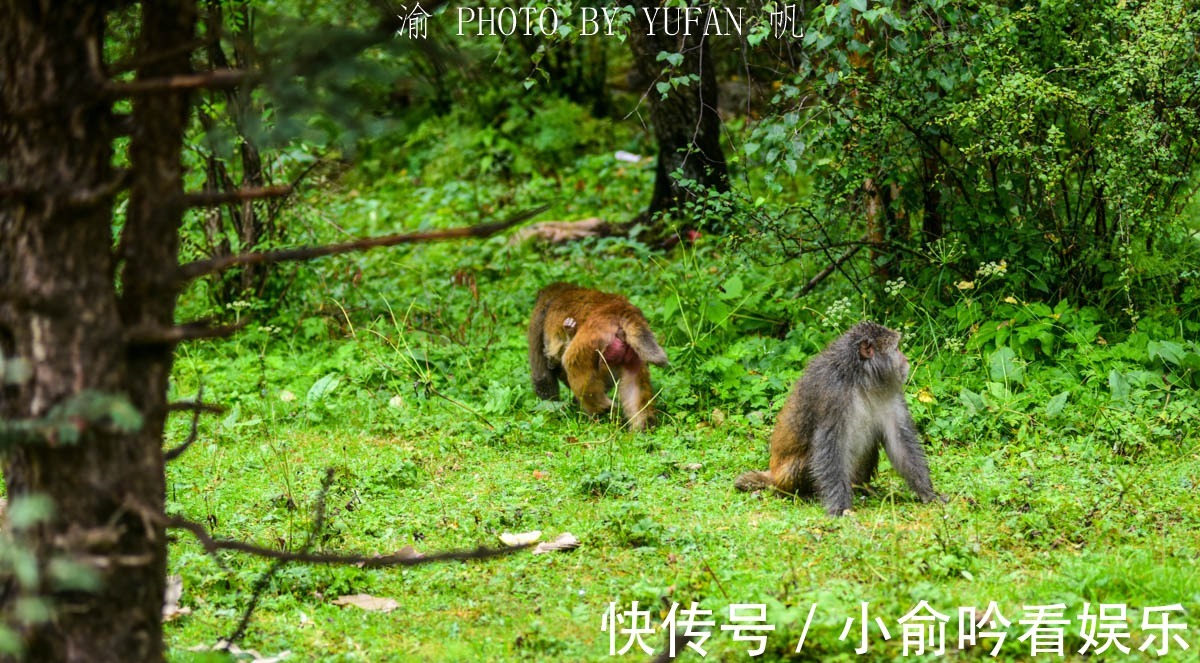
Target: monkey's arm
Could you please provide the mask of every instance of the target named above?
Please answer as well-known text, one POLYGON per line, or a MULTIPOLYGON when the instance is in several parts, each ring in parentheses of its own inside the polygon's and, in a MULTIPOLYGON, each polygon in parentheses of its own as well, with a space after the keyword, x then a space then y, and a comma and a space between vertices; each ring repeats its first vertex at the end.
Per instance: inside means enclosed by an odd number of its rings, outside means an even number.
POLYGON ((535 391, 539 398, 546 400, 556 399, 559 394, 559 389, 557 375, 546 354, 547 348, 547 340, 544 335, 544 328, 547 311, 549 303, 544 295, 538 297, 528 330, 529 359, 531 376, 535 391))
POLYGON ((570 344, 563 358, 563 364, 569 385, 584 410, 594 415, 606 412, 611 408, 612 402, 608 395, 608 367, 598 360, 600 356, 597 350, 581 340, 570 344))
POLYGON ((850 474, 850 468, 846 466, 842 445, 846 435, 842 421, 833 425, 821 426, 814 433, 811 444, 812 462, 811 470, 817 491, 826 510, 832 516, 841 516, 852 507, 852 486, 850 474))
POLYGON ((924 503, 941 498, 933 489, 925 455, 918 438, 916 426, 901 395, 894 409, 894 416, 890 417, 884 428, 884 442, 885 450, 891 464, 924 503))

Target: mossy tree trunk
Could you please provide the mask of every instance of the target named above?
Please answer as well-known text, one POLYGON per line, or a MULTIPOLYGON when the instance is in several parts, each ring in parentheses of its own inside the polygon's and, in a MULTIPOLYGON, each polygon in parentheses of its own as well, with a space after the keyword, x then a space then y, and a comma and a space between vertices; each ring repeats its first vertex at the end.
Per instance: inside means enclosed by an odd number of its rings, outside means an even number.
MULTIPOLYGON (((164 492, 162 437, 172 346, 154 336, 174 323, 177 234, 183 208, 180 153, 187 110, 186 94, 167 85, 134 98, 129 147, 130 174, 113 169, 113 139, 119 131, 111 103, 121 93, 104 73, 105 1, 24 1, 0 3, 0 80, 0 131, 5 145, 0 153, 0 333, 3 353, 28 359, 33 370, 29 379, 3 392, 0 414, 10 421, 43 419, 54 407, 90 391, 125 397, 142 414, 142 426, 132 433, 98 420, 78 420, 79 439, 70 444, 52 438, 8 446, 2 465, 9 499, 41 494, 53 501, 54 515, 41 526, 18 532, 18 544, 35 549, 43 572, 52 558, 65 557, 92 569, 101 584, 93 591, 67 590, 44 573, 39 593, 52 599, 53 619, 28 624, 21 633, 29 661, 162 661, 161 616, 167 556, 163 524, 164 492), (130 186, 128 211, 120 238, 114 238, 113 201, 123 187, 130 186)), ((192 40, 195 20, 193 2, 142 2, 138 78, 145 80, 188 72, 188 55, 178 47, 192 40)), ((0 611, 12 616, 16 587, 10 582, 0 600, 0 611)))
MULTIPOLYGON (((650 118, 659 150, 657 161, 654 190, 644 217, 654 223, 659 222, 663 214, 681 211, 687 201, 697 198, 697 190, 689 190, 682 186, 674 173, 680 172, 683 179, 693 181, 707 191, 722 192, 729 190, 727 168, 720 143, 721 123, 717 110, 717 87, 715 71, 706 38, 697 34, 685 35, 681 24, 664 31, 662 21, 648 22, 646 11, 652 16, 663 16, 654 11, 665 12, 656 0, 640 0, 634 3, 635 15, 631 25, 630 41, 640 82, 645 86, 650 118), (657 58, 662 51, 682 57, 676 65, 657 58), (671 84, 671 80, 694 76, 687 83, 671 84), (664 95, 658 88, 659 83, 667 83, 670 87, 664 95)), ((679 230, 683 231, 700 228, 712 229, 705 219, 683 218, 679 230)), ((665 236, 672 229, 659 227, 654 232, 665 236)))

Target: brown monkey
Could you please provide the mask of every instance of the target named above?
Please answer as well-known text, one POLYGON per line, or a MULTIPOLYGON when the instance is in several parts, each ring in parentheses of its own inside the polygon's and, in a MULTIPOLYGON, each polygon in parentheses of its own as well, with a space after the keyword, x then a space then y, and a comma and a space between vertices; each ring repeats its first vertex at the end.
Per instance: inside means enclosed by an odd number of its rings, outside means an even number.
POLYGON ((658 344, 642 312, 621 295, 607 293, 563 283, 553 283, 539 292, 528 330, 530 369, 535 390, 540 399, 558 398, 560 380, 568 385, 585 411, 594 415, 608 411, 613 404, 608 395, 613 385, 617 385, 624 416, 633 430, 643 430, 653 418, 652 393, 647 364, 668 365, 666 354, 658 344))
POLYGON ((852 485, 865 485, 876 472, 881 442, 892 465, 924 503, 939 498, 932 486, 925 456, 918 440, 916 429, 902 392, 909 369, 908 360, 899 349, 900 334, 875 323, 861 321, 812 359, 781 410, 771 439, 769 471, 743 473, 734 484, 743 491, 772 487, 786 493, 818 496, 829 514, 839 517, 852 507, 852 485))

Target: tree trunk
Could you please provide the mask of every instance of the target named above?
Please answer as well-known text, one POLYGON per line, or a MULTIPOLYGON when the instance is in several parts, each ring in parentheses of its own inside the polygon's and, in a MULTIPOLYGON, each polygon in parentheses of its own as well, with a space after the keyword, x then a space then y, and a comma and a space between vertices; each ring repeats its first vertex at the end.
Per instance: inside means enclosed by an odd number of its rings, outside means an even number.
MULTIPOLYGON (((651 24, 646 13, 665 12, 656 0, 640 0, 634 3, 635 15, 631 25, 630 41, 641 86, 646 87, 651 121, 659 149, 653 196, 644 217, 655 223, 664 212, 680 211, 687 200, 696 198, 696 194, 685 189, 672 175, 678 169, 684 179, 692 180, 712 191, 723 192, 729 189, 726 164, 720 144, 721 123, 717 111, 717 89, 715 71, 704 35, 670 36, 664 32, 683 33, 682 24, 673 21, 665 32, 661 19, 651 24), (656 84, 683 75, 695 75, 699 79, 673 87, 663 97, 656 84), (663 51, 682 54, 683 58, 678 68, 673 68, 665 61, 658 61, 658 54, 663 51)), ((708 226, 707 219, 684 219, 682 230, 708 226)))
MULTIPOLYGON (((29 661, 162 661, 161 614, 167 555, 162 520, 165 493, 161 444, 172 347, 134 346, 126 342, 129 327, 169 327, 173 322, 176 237, 181 213, 180 145, 187 100, 177 91, 142 97, 133 105, 136 130, 131 141, 132 186, 120 257, 113 254, 112 202, 121 177, 112 169, 113 116, 102 69, 106 3, 85 0, 0 2, 0 55, 3 59, 0 129, 8 149, 0 150, 0 172, 11 195, 0 200, 0 338, 34 366, 31 378, 5 395, 0 407, 6 419, 35 420, 87 390, 128 397, 144 418, 140 430, 131 434, 97 420, 77 420, 80 438, 72 444, 52 439, 12 446, 2 462, 9 499, 38 494, 50 498, 54 516, 41 526, 15 533, 17 544, 36 550, 43 573, 36 591, 52 600, 53 618, 21 627, 29 661), (93 570, 100 584, 94 591, 66 590, 43 572, 54 557, 66 557, 93 570), (115 277, 118 259, 124 260, 119 289, 115 277)), ((144 2, 139 54, 172 50, 191 39, 194 12, 190 2, 144 2)), ((186 52, 142 67, 139 78, 187 71, 186 52)), ((0 610, 11 616, 18 588, 9 581, 0 610)))

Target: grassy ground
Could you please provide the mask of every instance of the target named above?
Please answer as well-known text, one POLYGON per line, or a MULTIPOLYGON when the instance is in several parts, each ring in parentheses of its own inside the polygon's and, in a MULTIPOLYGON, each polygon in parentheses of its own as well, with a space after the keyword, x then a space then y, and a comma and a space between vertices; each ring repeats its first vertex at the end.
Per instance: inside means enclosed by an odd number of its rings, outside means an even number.
MULTIPOLYGON (((293 565, 282 568, 263 589, 243 646, 291 660, 352 661, 648 660, 636 644, 624 657, 610 657, 610 633, 601 630, 605 611, 649 610, 654 632, 646 644, 663 647, 659 625, 673 602, 713 611, 706 660, 744 660, 752 646, 725 630, 731 604, 764 604, 770 631, 763 660, 891 660, 907 654, 902 618, 923 601, 946 617, 947 658, 987 660, 993 640, 959 649, 959 611, 996 604, 1011 624, 997 660, 1031 661, 1031 606, 1062 604, 1065 659, 1082 660, 1080 630, 1102 603, 1125 606, 1114 622, 1133 653, 1100 660, 1193 660, 1200 649, 1200 405, 1194 298, 1132 324, 1065 302, 1023 302, 1001 255, 967 284, 950 269, 925 279, 942 290, 918 289, 899 280, 862 295, 838 275, 802 297, 799 289, 827 263, 822 255, 783 260, 776 242, 749 229, 662 254, 633 242, 605 239, 554 249, 508 245, 504 239, 392 249, 281 268, 274 287, 288 283, 287 297, 227 304, 228 315, 255 321, 231 341, 183 346, 176 361, 173 398, 203 397, 228 411, 201 420, 197 445, 168 467, 168 508, 228 538, 295 550, 308 538, 325 468, 335 472, 315 550, 326 552, 438 551, 500 545, 500 533, 540 530, 546 540, 570 531, 583 544, 572 552, 390 569, 293 565), (928 450, 934 484, 949 503, 922 506, 886 464, 851 518, 831 520, 816 503, 735 492, 734 477, 767 464, 767 442, 776 412, 807 359, 849 325, 868 316, 903 331, 914 370, 906 394, 928 450), (641 436, 624 432, 615 420, 588 421, 572 403, 539 403, 529 383, 524 329, 537 289, 557 279, 623 292, 645 311, 673 363, 652 373, 662 413, 660 426, 641 436), (1137 653, 1151 631, 1143 628, 1143 608, 1176 605, 1190 652, 1137 653), (390 613, 333 604, 338 597, 360 593, 396 601, 390 613), (856 656, 864 602, 871 622, 868 654, 856 656), (814 605, 802 653, 794 652, 814 605)), ((652 184, 652 165, 622 165, 601 149, 554 174, 489 184, 461 175, 472 163, 438 143, 419 176, 380 170, 329 181, 292 210, 290 245, 418 227, 461 225, 489 216, 491 199, 559 201, 541 219, 631 218, 652 184)), ((171 572, 183 576, 185 615, 166 626, 173 661, 204 659, 189 649, 232 633, 270 562, 228 552, 210 557, 182 531, 172 549, 171 572)), ((186 320, 214 313, 203 282, 183 300, 186 320)), ((751 193, 783 206, 805 183, 776 181, 777 189, 751 193)), ((170 422, 169 444, 188 437, 189 421, 180 414, 170 422)), ((608 147, 645 152, 637 137, 620 135, 608 147)))
MULTIPOLYGON (((571 403, 539 403, 528 384, 523 326, 537 283, 571 273, 571 256, 550 261, 495 246, 473 297, 467 288, 429 288, 430 280, 447 284, 463 249, 429 249, 417 267, 404 256, 378 259, 424 287, 351 295, 324 305, 323 325, 298 322, 295 329, 259 328, 230 343, 188 347, 177 362, 175 392, 190 396, 203 381, 207 398, 232 407, 228 414, 204 420, 198 445, 168 469, 169 501, 174 512, 207 524, 217 534, 274 547, 298 547, 307 537, 324 468, 336 470, 318 550, 390 553, 411 545, 421 552, 499 545, 499 533, 541 530, 545 540, 570 531, 583 543, 572 552, 385 570, 287 566, 266 586, 244 645, 268 655, 290 650, 293 660, 609 660, 610 640, 600 625, 607 609, 649 608, 656 633, 645 641, 657 650, 664 644, 658 625, 671 603, 699 602, 717 624, 705 646, 710 660, 742 660, 753 646, 722 630, 732 603, 764 604, 770 625, 765 660, 890 660, 906 653, 900 618, 923 601, 948 617, 946 649, 951 658, 985 659, 993 641, 959 650, 959 609, 996 603, 1012 624, 1000 660, 1030 659, 1026 606, 1064 603, 1067 654, 1083 646, 1078 615, 1101 604, 1125 604, 1134 656, 1145 639, 1141 609, 1182 603, 1191 653, 1174 646, 1158 660, 1187 660, 1199 648, 1200 570, 1195 559, 1200 546, 1200 438, 1194 425, 1196 391, 1134 381, 1121 405, 1073 352, 1062 354, 1077 364, 1031 361, 1009 400, 987 378, 987 353, 916 345, 908 398, 927 439, 934 484, 950 501, 944 505, 919 505, 885 462, 871 494, 858 497, 855 516, 833 521, 815 503, 734 492, 731 482, 741 470, 765 467, 767 441, 777 407, 808 354, 834 334, 816 330, 756 341, 777 368, 769 380, 742 358, 740 376, 715 384, 693 336, 673 329, 660 334, 675 365, 652 374, 662 392, 663 423, 643 436, 626 433, 613 421, 587 421, 571 403), (1064 413, 1048 413, 1032 385, 1077 384, 1064 413), (395 599, 397 609, 376 613, 332 604, 336 597, 358 593, 395 599), (872 624, 868 655, 856 657, 862 603, 889 628, 890 641, 872 624), (811 605, 817 605, 802 653, 793 654, 811 605)), ((174 661, 202 658, 186 650, 231 632, 267 562, 227 553, 211 559, 183 533, 172 554, 171 573, 182 574, 187 615, 167 625, 174 661)), ((646 293, 674 287, 669 266, 630 273, 640 255, 613 250, 611 260, 585 275, 590 283, 620 282, 657 324, 670 315, 646 293)), ((176 420, 171 437, 186 437, 187 421, 176 420)), ((625 659, 646 660, 635 644, 625 659)))

